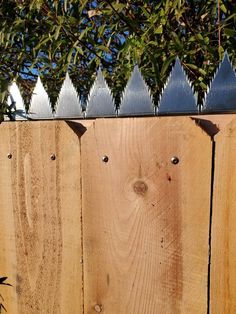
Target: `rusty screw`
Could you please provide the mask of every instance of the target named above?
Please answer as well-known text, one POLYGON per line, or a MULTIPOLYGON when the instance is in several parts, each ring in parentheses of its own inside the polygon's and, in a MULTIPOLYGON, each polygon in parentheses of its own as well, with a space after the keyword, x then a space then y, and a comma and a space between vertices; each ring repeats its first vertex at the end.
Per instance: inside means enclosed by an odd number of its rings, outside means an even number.
POLYGON ((105 155, 102 157, 102 161, 105 163, 107 163, 109 159, 109 157, 105 155))
POLYGON ((179 158, 175 156, 171 158, 171 163, 175 165, 179 163, 179 158))
POLYGON ((55 154, 52 154, 50 157, 51 160, 55 160, 56 158, 55 154))
POLYGON ((12 159, 12 154, 10 153, 8 153, 7 157, 9 158, 7 159, 12 159))
POLYGON ((103 312, 102 311, 102 306, 98 304, 97 303, 94 307, 95 311, 99 313, 103 312))

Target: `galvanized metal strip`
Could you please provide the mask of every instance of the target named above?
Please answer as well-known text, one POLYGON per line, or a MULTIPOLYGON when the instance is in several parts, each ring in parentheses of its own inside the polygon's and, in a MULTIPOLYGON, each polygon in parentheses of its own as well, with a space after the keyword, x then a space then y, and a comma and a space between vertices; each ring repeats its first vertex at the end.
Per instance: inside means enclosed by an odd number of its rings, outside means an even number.
POLYGON ((120 106, 118 113, 119 116, 135 116, 150 115, 154 115, 154 107, 151 94, 147 85, 145 82, 137 65, 136 65, 124 91, 120 106))
POLYGON ((185 72, 182 66, 178 57, 177 56, 175 64, 171 72, 160 98, 159 105, 157 110, 157 114, 163 115, 174 114, 195 114, 199 112, 193 90, 185 72))
POLYGON ((55 118, 78 118, 83 116, 82 113, 82 109, 78 94, 70 78, 68 73, 66 73, 66 76, 60 91, 58 98, 56 107, 55 118))
POLYGON ((28 115, 29 118, 34 120, 43 119, 52 119, 53 117, 52 110, 49 98, 47 93, 42 84, 40 77, 38 77, 36 85, 34 89, 33 94, 32 96, 29 110, 28 115))
POLYGON ((202 110, 204 113, 215 112, 236 112, 236 77, 235 72, 231 63, 227 52, 225 52, 223 59, 209 87, 205 97, 202 110))
POLYGON ((89 97, 88 98, 85 116, 90 118, 91 117, 101 117, 114 116, 116 115, 115 106, 111 91, 103 75, 100 67, 99 67, 95 81, 90 91, 89 97))
MULTIPOLYGON (((11 85, 9 87, 9 95, 7 100, 8 106, 8 113, 10 117, 11 115, 11 119, 16 120, 27 120, 27 116, 25 107, 24 102, 19 89, 15 81, 13 81, 11 85)), ((10 119, 5 119, 8 120, 10 119)))

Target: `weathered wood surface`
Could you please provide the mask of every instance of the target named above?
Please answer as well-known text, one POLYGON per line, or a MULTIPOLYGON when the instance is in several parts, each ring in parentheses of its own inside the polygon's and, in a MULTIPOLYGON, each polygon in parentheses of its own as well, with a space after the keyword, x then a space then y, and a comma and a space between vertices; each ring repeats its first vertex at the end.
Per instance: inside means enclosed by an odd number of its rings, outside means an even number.
POLYGON ((82 165, 82 191, 84 274, 84 297, 85 313, 95 313, 100 311, 111 314, 152 313, 207 313, 207 303, 208 251, 210 204, 211 169, 212 144, 209 136, 189 118, 177 117, 158 117, 141 119, 115 119, 97 120, 88 129, 81 139, 82 165), (180 161, 175 165, 170 162, 173 156, 177 156, 180 161), (109 159, 107 163, 101 160, 105 154, 109 159))
POLYGON ((236 230, 235 226, 236 222, 236 119, 232 120, 225 129, 220 132, 215 138, 216 145, 215 160, 215 173, 213 197, 212 224, 212 235, 211 246, 212 250, 211 259, 211 288, 210 301, 212 314, 224 313, 225 314, 231 314, 236 313, 236 230))
POLYGON ((9 313, 13 314, 62 313, 82 313, 82 289, 81 236, 80 152, 80 147, 77 134, 64 122, 43 121, 45 122, 34 122, 2 123, 0 127, 0 195, 1 205, 0 216, 0 266, 1 276, 9 276, 8 280, 14 287, 0 287, 0 292, 4 298, 4 305, 9 313), (50 155, 55 153, 56 159, 51 161, 50 155), (8 153, 12 153, 12 159, 8 158, 8 153))

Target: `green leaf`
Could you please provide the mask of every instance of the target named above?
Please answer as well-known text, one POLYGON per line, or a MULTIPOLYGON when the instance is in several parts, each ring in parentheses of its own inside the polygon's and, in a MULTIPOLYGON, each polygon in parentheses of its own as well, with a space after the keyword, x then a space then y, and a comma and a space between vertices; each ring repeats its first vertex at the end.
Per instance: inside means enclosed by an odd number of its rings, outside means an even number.
POLYGON ((157 34, 162 34, 163 30, 163 26, 161 25, 159 25, 157 29, 155 29, 154 33, 157 34))
POLYGON ((221 60, 222 60, 224 52, 224 49, 221 45, 219 48, 218 46, 218 51, 220 59, 221 60))
POLYGON ((200 40, 204 40, 202 35, 203 34, 199 33, 197 35, 196 33, 196 38, 200 40))
POLYGON ((69 51, 69 52, 67 56, 67 62, 70 63, 71 61, 72 55, 75 49, 73 46, 69 51))
POLYGON ((200 82, 200 84, 199 84, 203 89, 205 92, 207 90, 207 86, 204 82, 200 82))
POLYGON ((198 69, 198 70, 202 75, 206 76, 207 74, 207 72, 201 68, 198 69))
POLYGON ((198 67, 196 65, 187 63, 186 66, 194 70, 198 70, 198 67))
POLYGON ((173 61, 174 59, 175 61, 175 56, 171 56, 173 57, 170 57, 164 61, 161 71, 160 75, 163 76, 166 72, 168 69, 170 65, 173 61))
POLYGON ((224 13, 226 14, 227 13, 227 9, 223 3, 220 5, 220 8, 223 12, 224 13))
POLYGON ((113 7, 119 12, 121 12, 125 7, 126 9, 127 4, 126 3, 124 4, 117 2, 115 3, 113 3, 113 7))
POLYGON ((56 30, 54 35, 54 39, 57 40, 59 36, 61 28, 61 25, 60 25, 56 27, 56 30))
POLYGON ((97 48, 104 51, 109 53, 110 51, 111 50, 107 47, 103 45, 99 45, 97 48))
POLYGON ((35 49, 34 47, 35 51, 36 51, 49 41, 51 41, 51 38, 50 37, 46 37, 46 38, 38 43, 38 45, 36 45, 35 49))
POLYGON ((224 28, 224 33, 226 36, 233 37, 236 35, 236 31, 234 29, 224 28))
POLYGON ((77 46, 75 46, 76 50, 76 57, 78 54, 83 55, 84 55, 84 52, 81 47, 77 46))

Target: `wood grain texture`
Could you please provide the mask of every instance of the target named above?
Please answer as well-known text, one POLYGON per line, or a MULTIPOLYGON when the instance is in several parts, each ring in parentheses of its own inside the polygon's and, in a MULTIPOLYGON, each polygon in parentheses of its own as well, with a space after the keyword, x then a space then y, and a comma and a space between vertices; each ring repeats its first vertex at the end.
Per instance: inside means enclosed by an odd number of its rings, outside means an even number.
MULTIPOLYGON (((204 115, 198 114, 200 115, 195 115, 189 116, 194 120, 195 120, 198 125, 202 127, 205 131, 207 133, 211 136, 213 136, 226 127, 228 123, 234 119, 236 115, 234 114, 202 114, 204 115)), ((96 119, 87 119, 89 120, 82 119, 78 119, 76 120, 68 120, 80 125, 79 127, 83 126, 82 131, 83 134, 83 128, 87 129, 95 120, 96 119)))
POLYGON ((212 225, 212 235, 211 246, 212 250, 211 259, 211 314, 219 314, 217 313, 231 314, 236 313, 236 230, 235 226, 236 218, 236 119, 232 120, 225 129, 218 133, 215 139, 216 144, 215 161, 215 180, 213 196, 212 225))
POLYGON ((230 121, 231 121, 235 118, 235 114, 211 114, 209 115, 202 115, 192 116, 193 119, 211 136, 213 136, 219 132, 219 131, 224 129, 230 121))
POLYGON ((210 197, 212 144, 209 136, 189 118, 177 117, 153 118, 138 118, 96 120, 81 139, 82 163, 82 204, 83 220, 85 313, 93 313, 100 312, 110 314, 155 313, 207 313, 207 285, 210 197), (177 156, 180 161, 176 166, 171 163, 172 156, 177 156), (104 154, 109 157, 107 164, 101 160, 104 154))
POLYGON ((1 207, 0 220, 0 242, 1 246, 0 263, 1 276, 9 276, 8 280, 14 287, 4 287, 0 292, 5 299, 4 304, 10 314, 64 313, 73 313, 77 314, 82 312, 81 224, 80 147, 78 135, 63 121, 53 122, 31 122, 1 123, 0 128, 0 200, 1 207), (51 161, 50 155, 55 153, 56 159, 51 161), (8 159, 7 154, 12 153, 12 159, 8 159))

